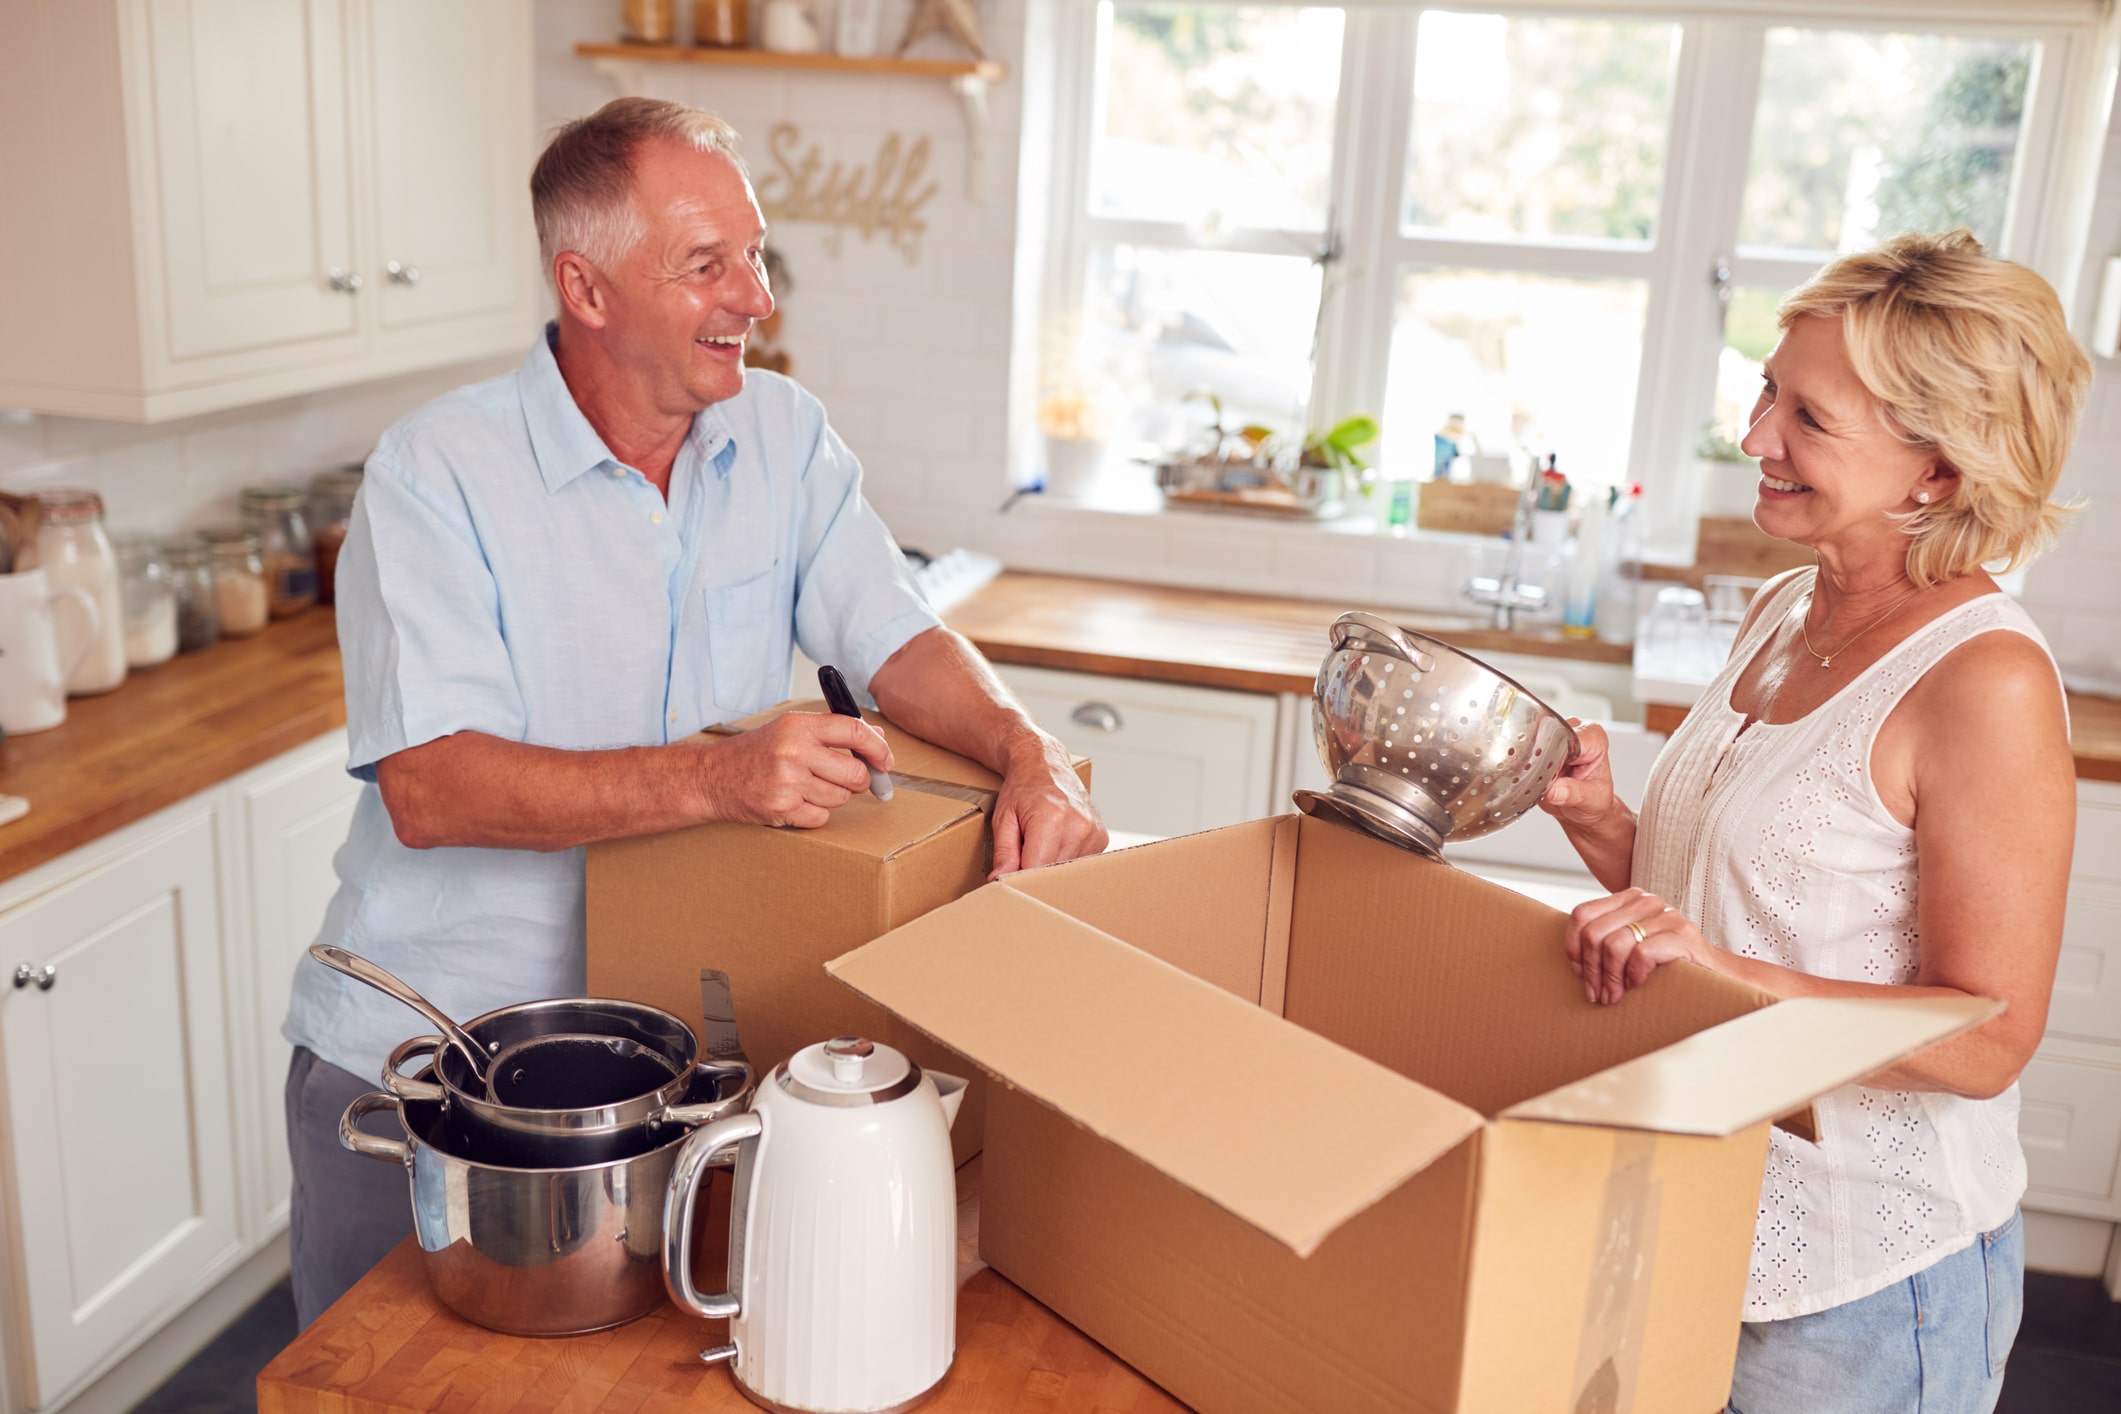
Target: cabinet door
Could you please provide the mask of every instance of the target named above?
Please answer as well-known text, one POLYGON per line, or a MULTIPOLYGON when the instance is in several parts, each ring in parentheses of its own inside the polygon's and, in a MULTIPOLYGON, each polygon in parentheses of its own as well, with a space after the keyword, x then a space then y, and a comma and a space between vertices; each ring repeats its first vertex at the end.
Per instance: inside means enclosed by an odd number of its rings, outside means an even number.
POLYGON ((296 964, 317 936, 326 908, 338 886, 332 860, 344 840, 361 787, 345 770, 346 742, 340 731, 286 767, 240 788, 239 808, 250 889, 249 969, 252 979, 253 1082, 239 1088, 247 1104, 253 1106, 263 1154, 262 1195, 250 1208, 266 1232, 285 1224, 291 1180, 282 1097, 291 1049, 280 1035, 296 964))
POLYGON ((1163 837, 1190 833, 1262 817, 1275 811, 1270 798, 1278 706, 1272 696, 1004 665, 996 669, 1042 727, 1092 762, 1092 792, 1109 830, 1163 837))
POLYGON ((522 302, 529 251, 534 245, 527 195, 526 135, 530 131, 528 9, 517 0, 367 0, 361 10, 372 100, 368 105, 377 227, 372 277, 379 283, 383 336, 475 315, 512 313, 522 302))
POLYGON ((59 1395, 102 1358, 192 1298, 202 1281, 240 1256, 212 816, 201 811, 152 834, 88 872, 0 915, 0 960, 51 969, 49 989, 29 984, 0 990, 0 1049, 4 1049, 12 1165, 30 1368, 20 1373, 35 1405, 59 1395))
POLYGON ((149 87, 157 151, 133 159, 153 163, 159 184, 160 269, 166 285, 167 349, 153 351, 173 361, 271 348, 281 358, 304 350, 336 355, 358 347, 359 302, 352 291, 333 289, 332 272, 356 273, 340 0, 158 0, 147 9, 149 87))
POLYGON ((2021 1073, 2020 1137, 2027 1159, 2029 1186, 2025 1201, 2027 1207, 2091 1218, 2121 1220, 2121 1050, 2050 1040, 2021 1073))

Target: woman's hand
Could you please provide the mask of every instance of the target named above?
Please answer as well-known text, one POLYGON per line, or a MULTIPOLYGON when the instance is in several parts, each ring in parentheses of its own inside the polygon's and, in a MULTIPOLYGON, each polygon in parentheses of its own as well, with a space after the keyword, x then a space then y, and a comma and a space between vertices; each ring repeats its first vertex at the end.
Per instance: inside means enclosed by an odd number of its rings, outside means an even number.
POLYGON ((1613 810, 1617 801, 1608 753, 1609 741, 1605 728, 1594 723, 1586 725, 1571 717, 1568 724, 1576 731, 1579 753, 1549 785, 1539 802, 1539 807, 1557 818, 1564 826, 1595 832, 1613 810))
POLYGON ((1630 878, 1636 826, 1633 811, 1616 796, 1610 763, 1608 735, 1602 725, 1581 723, 1574 717, 1567 719, 1577 738, 1578 753, 1549 785, 1538 804, 1559 823, 1591 873, 1608 888, 1624 886, 1630 878))
POLYGON ((1660 965, 1685 960, 1713 969, 1718 952, 1692 923, 1657 896, 1633 887, 1617 893, 1578 906, 1571 914, 1565 932, 1565 948, 1572 969, 1585 982, 1587 997, 1593 1002, 1611 1004, 1620 1001, 1628 989, 1641 986, 1660 965))

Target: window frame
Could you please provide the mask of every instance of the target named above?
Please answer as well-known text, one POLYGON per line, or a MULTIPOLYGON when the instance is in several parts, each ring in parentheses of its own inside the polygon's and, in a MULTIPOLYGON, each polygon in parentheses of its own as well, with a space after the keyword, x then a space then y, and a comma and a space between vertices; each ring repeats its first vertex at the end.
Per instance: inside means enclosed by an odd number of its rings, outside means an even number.
MULTIPOLYGON (((1089 211, 1090 154, 1104 114, 1098 0, 1056 0, 1052 181, 1043 316, 1047 326, 1079 316, 1092 247, 1114 244, 1281 255, 1328 251, 1308 407, 1317 420, 1382 406, 1401 271, 1413 264, 1540 274, 1643 279, 1648 291, 1627 475, 1644 486, 1649 551, 1660 560, 1691 560, 1697 504, 1691 453, 1712 402, 1722 322, 1712 269, 1721 257, 1731 286, 1792 286, 1818 268, 1817 254, 1741 248, 1737 242, 1767 31, 1786 26, 2020 38, 2038 44, 1999 254, 2033 266, 2073 305, 2112 89, 2117 22, 2093 0, 1641 0, 1491 0, 1439 5, 1410 0, 1343 0, 1343 50, 1324 228, 1318 231, 1237 229, 1205 239, 1178 223, 1103 217, 1089 211), (1543 239, 1470 239, 1401 229, 1419 14, 1428 8, 1534 17, 1607 17, 1676 23, 1681 30, 1666 148, 1666 172, 1654 236, 1645 244, 1543 239)), ((1305 0, 1229 0, 1234 4, 1301 8, 1305 0)))

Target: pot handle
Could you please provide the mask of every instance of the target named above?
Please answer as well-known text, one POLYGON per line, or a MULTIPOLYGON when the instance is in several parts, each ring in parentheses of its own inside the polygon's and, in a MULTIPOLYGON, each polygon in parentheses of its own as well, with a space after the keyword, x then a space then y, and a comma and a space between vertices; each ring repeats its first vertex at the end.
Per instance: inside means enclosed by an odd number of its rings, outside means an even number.
POLYGON ((753 1072, 747 1061, 699 1061, 694 1068, 694 1075, 716 1078, 718 1091, 727 1089, 725 1082, 732 1077, 741 1082, 721 1098, 704 1102, 671 1106, 654 1116, 651 1122, 658 1125, 673 1124, 691 1126, 703 1125, 718 1121, 748 1106, 754 1086, 753 1072))
POLYGON ((402 1068, 408 1061, 424 1057, 434 1062, 445 1042, 441 1036, 430 1035, 411 1038, 397 1046, 389 1055, 382 1077, 385 1086, 397 1099, 442 1102, 447 1102, 447 1096, 441 1084, 417 1079, 402 1074, 402 1068))
MULTIPOLYGON (((666 1289, 674 1305, 707 1319, 730 1318, 740 1315, 748 1182, 740 1181, 732 1200, 727 1279, 730 1291, 703 1297, 692 1283, 691 1233, 700 1180, 718 1150, 729 1144, 756 1144, 764 1129, 763 1117, 758 1111, 748 1110, 697 1128, 683 1143, 672 1169, 664 1207, 664 1274, 666 1289)), ((741 1179, 749 1178, 740 1153, 738 1171, 741 1179)))
POLYGON ((407 1142, 363 1133, 356 1127, 359 1119, 369 1114, 387 1109, 399 1113, 399 1097, 383 1091, 371 1091, 358 1096, 348 1107, 340 1120, 339 1137, 343 1147, 353 1152, 369 1157, 407 1165, 412 1157, 407 1142))

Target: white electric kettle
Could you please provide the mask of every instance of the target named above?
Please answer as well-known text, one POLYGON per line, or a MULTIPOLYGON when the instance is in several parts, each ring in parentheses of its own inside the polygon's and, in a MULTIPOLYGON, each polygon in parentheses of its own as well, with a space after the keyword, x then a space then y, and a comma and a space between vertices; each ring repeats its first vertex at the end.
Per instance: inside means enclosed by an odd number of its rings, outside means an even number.
POLYGON ((956 1197, 950 1130, 967 1082, 921 1069, 899 1051, 864 1039, 845 1037, 803 1048, 758 1086, 750 1110, 703 1126, 688 1137, 673 1166, 665 1207, 663 1275, 673 1303, 705 1318, 729 1318, 729 1343, 700 1352, 706 1362, 728 1361, 742 1393, 772 1410, 866 1414, 907 1408, 944 1378, 955 1355, 956 1197), (726 1292, 702 1297, 692 1282, 690 1241, 700 1178, 715 1154, 736 1144, 726 1292))

